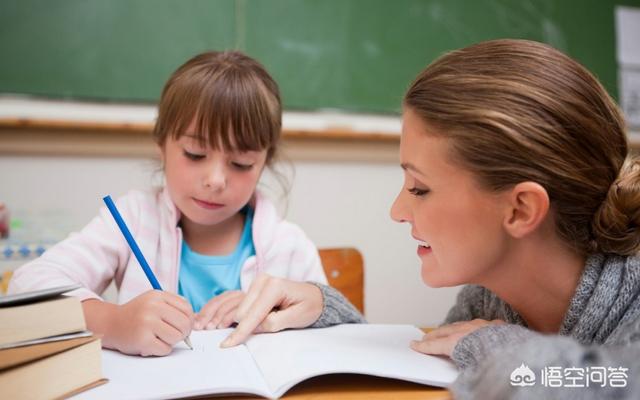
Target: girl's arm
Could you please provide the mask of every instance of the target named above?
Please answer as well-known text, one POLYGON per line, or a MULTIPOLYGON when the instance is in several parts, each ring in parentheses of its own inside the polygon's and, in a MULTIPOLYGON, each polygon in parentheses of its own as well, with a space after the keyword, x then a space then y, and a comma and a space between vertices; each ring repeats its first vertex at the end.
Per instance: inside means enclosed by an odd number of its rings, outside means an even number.
MULTIPOLYGON (((9 292, 16 293, 50 287, 67 285, 77 283, 84 287, 71 293, 83 300, 90 298, 98 298, 118 273, 122 273, 129 256, 129 251, 106 208, 103 208, 98 215, 78 233, 73 233, 67 238, 50 248, 40 257, 22 266, 15 271, 9 285, 9 292)), ((135 206, 128 196, 119 201, 118 205, 128 222, 136 227, 132 210, 135 206)))
POLYGON ((478 398, 486 399, 537 398, 573 399, 640 398, 640 322, 640 318, 621 327, 606 345, 582 345, 572 338, 555 335, 543 335, 515 325, 494 325, 477 330, 461 340, 456 347, 452 357, 464 370, 451 388, 455 398, 465 399, 478 398), (512 372, 523 364, 532 372, 535 378, 534 385, 520 386, 511 384, 512 372), (586 377, 595 372, 596 379, 604 369, 606 383, 594 382, 586 386, 586 377), (567 387, 575 381, 585 387, 567 387), (575 380, 567 379, 567 373, 575 380), (613 382, 610 377, 617 377, 613 382), (546 385, 543 376, 547 378, 546 385))

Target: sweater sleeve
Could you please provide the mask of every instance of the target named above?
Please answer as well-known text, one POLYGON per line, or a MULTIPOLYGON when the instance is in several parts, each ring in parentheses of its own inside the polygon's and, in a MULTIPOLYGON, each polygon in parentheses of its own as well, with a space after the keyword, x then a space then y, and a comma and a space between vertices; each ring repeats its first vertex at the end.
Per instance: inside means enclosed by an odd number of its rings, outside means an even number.
POLYGON ((515 325, 495 325, 480 329, 464 337, 455 348, 452 358, 463 370, 451 388, 456 399, 539 399, 544 398, 567 399, 636 399, 640 397, 640 320, 628 324, 618 331, 617 336, 608 345, 592 345, 586 346, 569 337, 554 335, 543 335, 515 325), (517 386, 511 384, 511 374, 522 365, 528 367, 535 376, 534 384, 529 386, 517 386), (613 371, 617 373, 617 381, 611 381, 586 384, 589 368, 596 371, 602 371, 604 367, 609 380, 613 371), (555 387, 551 385, 549 380, 543 382, 543 376, 548 377, 552 367, 561 376, 556 375, 555 387), (582 382, 582 387, 568 387, 572 382, 582 382), (583 377, 579 381, 567 379, 567 370, 570 377, 583 377))
POLYGON ((309 327, 314 328, 321 328, 344 323, 366 323, 365 319, 353 305, 336 289, 330 286, 318 283, 311 282, 321 290, 323 299, 323 309, 320 317, 309 327))

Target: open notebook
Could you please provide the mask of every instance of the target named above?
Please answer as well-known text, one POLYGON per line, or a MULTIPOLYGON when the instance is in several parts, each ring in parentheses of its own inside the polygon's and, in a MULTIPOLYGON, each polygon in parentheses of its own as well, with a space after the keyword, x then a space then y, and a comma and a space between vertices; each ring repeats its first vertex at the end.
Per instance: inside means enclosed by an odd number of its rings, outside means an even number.
POLYGON ((355 373, 400 379, 435 386, 447 386, 457 377, 456 368, 449 360, 420 354, 408 348, 410 340, 422 338, 422 331, 412 326, 400 325, 350 324, 321 329, 290 330, 272 334, 255 335, 244 345, 228 349, 219 349, 219 344, 232 330, 194 331, 190 335, 195 350, 190 350, 183 344, 178 345, 170 356, 147 358, 123 355, 112 351, 103 350, 103 364, 104 376, 109 379, 108 383, 74 397, 80 399, 158 399, 215 394, 247 393, 272 398, 280 397, 295 384, 312 377, 331 373, 355 373))

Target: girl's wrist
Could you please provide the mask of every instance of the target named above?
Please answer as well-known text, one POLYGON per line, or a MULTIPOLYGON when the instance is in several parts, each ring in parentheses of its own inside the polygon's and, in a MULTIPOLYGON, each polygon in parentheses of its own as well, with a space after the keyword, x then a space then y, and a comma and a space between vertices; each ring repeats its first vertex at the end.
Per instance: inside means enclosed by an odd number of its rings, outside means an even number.
POLYGON ((103 347, 117 350, 118 347, 115 333, 116 333, 119 325, 117 316, 120 306, 97 299, 89 299, 82 302, 87 329, 94 333, 102 335, 102 345, 103 347))

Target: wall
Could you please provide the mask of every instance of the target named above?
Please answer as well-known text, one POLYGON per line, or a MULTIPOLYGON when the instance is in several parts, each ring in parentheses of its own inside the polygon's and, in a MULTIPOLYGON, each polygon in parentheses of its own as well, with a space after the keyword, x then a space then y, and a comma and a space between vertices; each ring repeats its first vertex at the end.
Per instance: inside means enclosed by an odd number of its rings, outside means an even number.
MULTIPOLYGON (((401 183, 402 175, 397 163, 294 161, 295 175, 291 180, 292 187, 286 209, 288 219, 301 225, 319 247, 354 246, 362 252, 365 258, 366 274, 365 303, 366 315, 371 322, 386 323, 406 323, 427 326, 439 323, 454 300, 457 289, 431 289, 421 284, 415 243, 411 237, 408 226, 393 223, 388 216, 389 207, 401 183)), ((50 218, 51 214, 69 217, 62 225, 77 230, 98 212, 104 194, 116 196, 126 193, 127 189, 148 187, 157 166, 147 158, 103 158, 4 156, 0 158, 0 198, 8 204, 14 215, 26 220, 29 216, 46 215, 45 220, 57 223, 60 219, 50 218)), ((278 188, 271 176, 265 176, 265 184, 272 197, 277 198, 278 188)), ((280 209, 285 211, 285 205, 280 202, 280 209)))

